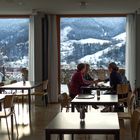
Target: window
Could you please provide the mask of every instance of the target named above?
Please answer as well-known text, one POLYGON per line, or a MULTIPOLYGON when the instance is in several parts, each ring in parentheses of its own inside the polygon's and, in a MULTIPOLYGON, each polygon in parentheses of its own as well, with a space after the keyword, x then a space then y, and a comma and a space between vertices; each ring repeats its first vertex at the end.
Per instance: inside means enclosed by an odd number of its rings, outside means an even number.
POLYGON ((0 73, 0 83, 3 79, 6 83, 7 82, 11 80, 17 80, 17 81, 21 80, 21 76, 20 69, 24 67, 28 68, 28 63, 29 59, 28 57, 29 39, 29 19, 27 18, 1 18, 0 21, 0 73))
POLYGON ((60 52, 61 78, 61 82, 62 84, 66 84, 70 78, 78 63, 82 62, 90 64, 91 69, 107 69, 108 64, 113 61, 117 63, 119 67, 124 68, 125 68, 125 57, 126 35, 126 17, 61 17, 60 20, 60 52))

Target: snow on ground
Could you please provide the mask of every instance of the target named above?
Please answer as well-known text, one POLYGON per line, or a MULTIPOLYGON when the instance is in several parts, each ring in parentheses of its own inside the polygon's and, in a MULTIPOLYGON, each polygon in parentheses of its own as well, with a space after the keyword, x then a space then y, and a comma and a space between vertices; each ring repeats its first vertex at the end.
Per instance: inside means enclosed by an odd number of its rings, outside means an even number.
POLYGON ((61 84, 61 94, 65 92, 68 94, 69 94, 67 85, 65 84, 61 84))
POLYGON ((122 33, 114 37, 113 38, 113 39, 120 40, 124 40, 125 42, 126 38, 126 32, 122 33))
MULTIPOLYGON (((84 62, 89 63, 94 62, 95 65, 98 61, 102 60, 100 58, 102 55, 107 53, 112 50, 112 47, 109 47, 105 49, 97 52, 91 55, 87 55, 84 57, 80 59, 79 58, 79 62, 84 62)), ((114 47, 116 49, 115 47, 117 47, 117 49, 118 49, 124 45, 125 43, 125 41, 122 41, 122 42, 115 45, 114 47)))
POLYGON ((76 43, 81 44, 87 44, 100 43, 98 44, 103 45, 105 43, 109 43, 111 41, 98 39, 91 38, 87 38, 89 39, 83 39, 76 41, 76 43))
POLYGON ((4 67, 5 66, 6 67, 17 68, 24 67, 28 67, 28 62, 29 60, 27 56, 24 56, 23 59, 15 61, 5 63, 4 67))
POLYGON ((88 55, 80 59, 79 58, 79 62, 83 62, 90 63, 91 61, 95 63, 96 63, 101 60, 99 57, 108 52, 113 49, 111 48, 113 47, 109 47, 105 49, 97 52, 91 55, 88 55))

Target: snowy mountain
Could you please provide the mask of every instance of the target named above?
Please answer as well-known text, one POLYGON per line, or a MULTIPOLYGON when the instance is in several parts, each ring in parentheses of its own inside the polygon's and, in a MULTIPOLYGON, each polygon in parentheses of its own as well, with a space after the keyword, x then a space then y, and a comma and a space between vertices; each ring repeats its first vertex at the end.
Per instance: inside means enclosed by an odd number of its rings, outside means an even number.
POLYGON ((115 61, 120 67, 124 67, 125 63, 125 46, 126 40, 125 23, 125 19, 121 18, 113 20, 109 18, 109 19, 105 20, 104 18, 100 19, 96 18, 89 18, 85 20, 77 18, 71 20, 68 18, 64 18, 64 19, 61 23, 61 64, 62 68, 68 68, 73 69, 78 63, 83 62, 89 63, 93 68, 103 67, 107 67, 107 64, 112 61, 115 61))
POLYGON ((28 37, 29 31, 29 19, 0 19, 0 64, 1 66, 10 67, 24 67, 28 65, 28 59, 24 59, 28 57, 28 47, 29 41, 28 37), (24 62, 21 61, 24 60, 24 62))

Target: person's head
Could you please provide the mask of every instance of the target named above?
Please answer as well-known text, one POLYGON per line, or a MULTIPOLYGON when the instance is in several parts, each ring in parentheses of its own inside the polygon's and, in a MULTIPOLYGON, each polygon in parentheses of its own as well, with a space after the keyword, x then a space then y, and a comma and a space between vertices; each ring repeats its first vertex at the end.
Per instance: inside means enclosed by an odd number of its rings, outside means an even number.
POLYGON ((81 72, 81 73, 85 73, 86 67, 87 66, 83 63, 81 63, 77 65, 77 70, 81 72))
POLYGON ((119 73, 122 75, 125 75, 125 69, 119 69, 119 73))
POLYGON ((116 71, 120 70, 119 69, 116 64, 116 63, 113 62, 109 64, 108 68, 109 72, 116 71))
POLYGON ((85 65, 86 67, 85 74, 86 72, 87 74, 90 69, 90 65, 86 63, 85 65))

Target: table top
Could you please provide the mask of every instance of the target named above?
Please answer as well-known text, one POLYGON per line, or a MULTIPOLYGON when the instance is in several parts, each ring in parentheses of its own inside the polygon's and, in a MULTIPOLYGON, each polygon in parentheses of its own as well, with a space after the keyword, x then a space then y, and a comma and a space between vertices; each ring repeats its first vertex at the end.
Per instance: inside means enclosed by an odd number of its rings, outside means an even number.
POLYGON ((109 86, 96 86, 91 85, 87 86, 82 86, 81 89, 86 89, 95 90, 99 90, 97 89, 102 90, 109 90, 113 89, 109 86))
POLYGON ((23 85, 23 81, 21 81, 19 82, 7 85, 1 86, 0 89, 30 89, 38 86, 41 85, 41 82, 25 81, 27 82, 24 84, 23 85))
POLYGON ((107 131, 112 130, 118 130, 120 129, 119 124, 118 117, 117 113, 97 113, 93 112, 95 113, 86 113, 85 116, 85 120, 84 122, 80 122, 80 113, 60 113, 50 122, 46 128, 48 130, 94 130, 98 131, 105 130, 107 131))
POLYGON ((98 105, 101 104, 117 104, 118 102, 118 95, 100 95, 100 99, 98 101, 97 96, 96 94, 94 98, 86 99, 79 99, 75 97, 71 102, 72 103, 76 103, 74 104, 78 103, 82 104, 80 103, 87 104, 85 103, 89 104, 94 103, 98 105))
POLYGON ((7 94, 0 94, 0 101, 4 99, 6 95, 7 94))

